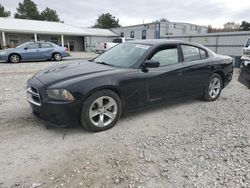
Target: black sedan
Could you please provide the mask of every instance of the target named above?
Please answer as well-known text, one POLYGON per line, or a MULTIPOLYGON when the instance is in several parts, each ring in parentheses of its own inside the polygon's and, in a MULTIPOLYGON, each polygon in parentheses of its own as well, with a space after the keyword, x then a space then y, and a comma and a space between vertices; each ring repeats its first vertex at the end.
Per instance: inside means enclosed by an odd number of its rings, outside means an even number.
POLYGON ((124 43, 117 45, 91 61, 71 64, 65 64, 47 69, 37 74, 27 82, 27 90, 28 100, 35 114, 51 123, 58 126, 64 126, 80 124, 90 131, 102 131, 110 128, 114 126, 124 111, 135 111, 156 104, 181 97, 202 97, 207 101, 213 101, 218 98, 223 88, 231 81, 233 72, 232 58, 231 57, 218 55, 205 47, 197 44, 177 41, 163 40, 143 40, 124 43))
POLYGON ((242 65, 239 78, 238 79, 239 82, 244 85, 249 89, 250 89, 250 62, 249 60, 245 60, 242 64, 242 65))

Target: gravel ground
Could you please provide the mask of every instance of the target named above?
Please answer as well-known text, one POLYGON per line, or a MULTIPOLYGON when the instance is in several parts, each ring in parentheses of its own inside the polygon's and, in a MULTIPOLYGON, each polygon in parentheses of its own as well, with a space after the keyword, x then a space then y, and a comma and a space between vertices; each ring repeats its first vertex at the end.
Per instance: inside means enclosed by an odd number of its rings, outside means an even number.
POLYGON ((208 103, 198 99, 193 99, 178 101, 173 101, 166 104, 123 117, 113 129, 99 133, 90 133, 81 128, 58 129, 58 128, 46 129, 44 122, 34 117, 26 100, 25 86, 27 79, 40 70, 58 62, 32 62, 30 63, 10 64, 0 63, 0 170, 0 187, 108 187, 231 187, 250 187, 250 130, 249 126, 250 120, 250 91, 236 81, 239 71, 235 71, 234 78, 228 87, 224 89, 221 96, 217 101, 208 103))

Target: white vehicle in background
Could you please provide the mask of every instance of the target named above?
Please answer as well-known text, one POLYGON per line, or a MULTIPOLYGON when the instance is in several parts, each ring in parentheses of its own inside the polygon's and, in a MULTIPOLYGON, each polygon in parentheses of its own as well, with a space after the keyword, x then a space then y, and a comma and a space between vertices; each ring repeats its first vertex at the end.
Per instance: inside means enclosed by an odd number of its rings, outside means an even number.
POLYGON ((242 60, 246 60, 250 61, 250 39, 249 37, 245 44, 243 48, 243 53, 241 58, 242 60))
POLYGON ((133 38, 118 37, 113 39, 112 40, 111 42, 97 43, 96 42, 94 52, 98 53, 102 53, 109 49, 110 48, 117 45, 118 44, 123 43, 128 41, 132 41, 136 39, 133 38))

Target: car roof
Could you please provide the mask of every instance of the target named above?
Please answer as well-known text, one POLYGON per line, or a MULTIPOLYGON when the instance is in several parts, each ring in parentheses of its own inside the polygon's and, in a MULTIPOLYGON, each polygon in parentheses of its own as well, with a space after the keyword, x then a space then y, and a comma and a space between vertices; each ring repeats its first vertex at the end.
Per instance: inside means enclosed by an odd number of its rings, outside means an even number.
POLYGON ((192 42, 188 42, 179 40, 160 39, 146 39, 144 40, 138 40, 132 41, 128 41, 129 43, 142 44, 147 45, 151 45, 155 46, 167 44, 183 44, 196 46, 196 47, 204 49, 209 53, 209 55, 213 56, 216 54, 213 51, 206 47, 200 44, 192 42))
POLYGON ((177 40, 161 39, 147 39, 143 40, 140 40, 130 41, 130 43, 137 43, 141 44, 154 45, 169 44, 181 44, 179 43, 184 44, 194 45, 197 46, 205 48, 203 46, 197 43, 183 41, 177 40))

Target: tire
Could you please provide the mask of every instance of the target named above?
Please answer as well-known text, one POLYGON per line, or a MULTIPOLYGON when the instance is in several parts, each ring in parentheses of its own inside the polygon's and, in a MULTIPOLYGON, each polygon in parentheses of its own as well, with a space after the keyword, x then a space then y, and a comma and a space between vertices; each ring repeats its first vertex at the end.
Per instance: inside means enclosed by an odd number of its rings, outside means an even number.
POLYGON ((207 101, 214 101, 218 99, 221 93, 222 87, 223 87, 223 83, 222 79, 220 75, 216 73, 214 73, 209 79, 208 83, 205 89, 204 90, 204 94, 203 99, 207 101))
POLYGON ((120 117, 122 113, 122 103, 120 97, 114 92, 110 90, 104 89, 106 90, 101 90, 94 93, 89 97, 87 99, 83 104, 80 116, 80 121, 81 123, 88 131, 95 132, 103 131, 111 128, 116 124, 120 117))
POLYGON ((16 54, 11 54, 8 59, 9 62, 14 63, 19 63, 21 59, 20 55, 16 54))
POLYGON ((59 53, 54 53, 52 59, 56 61, 61 61, 62 59, 62 55, 59 53))

